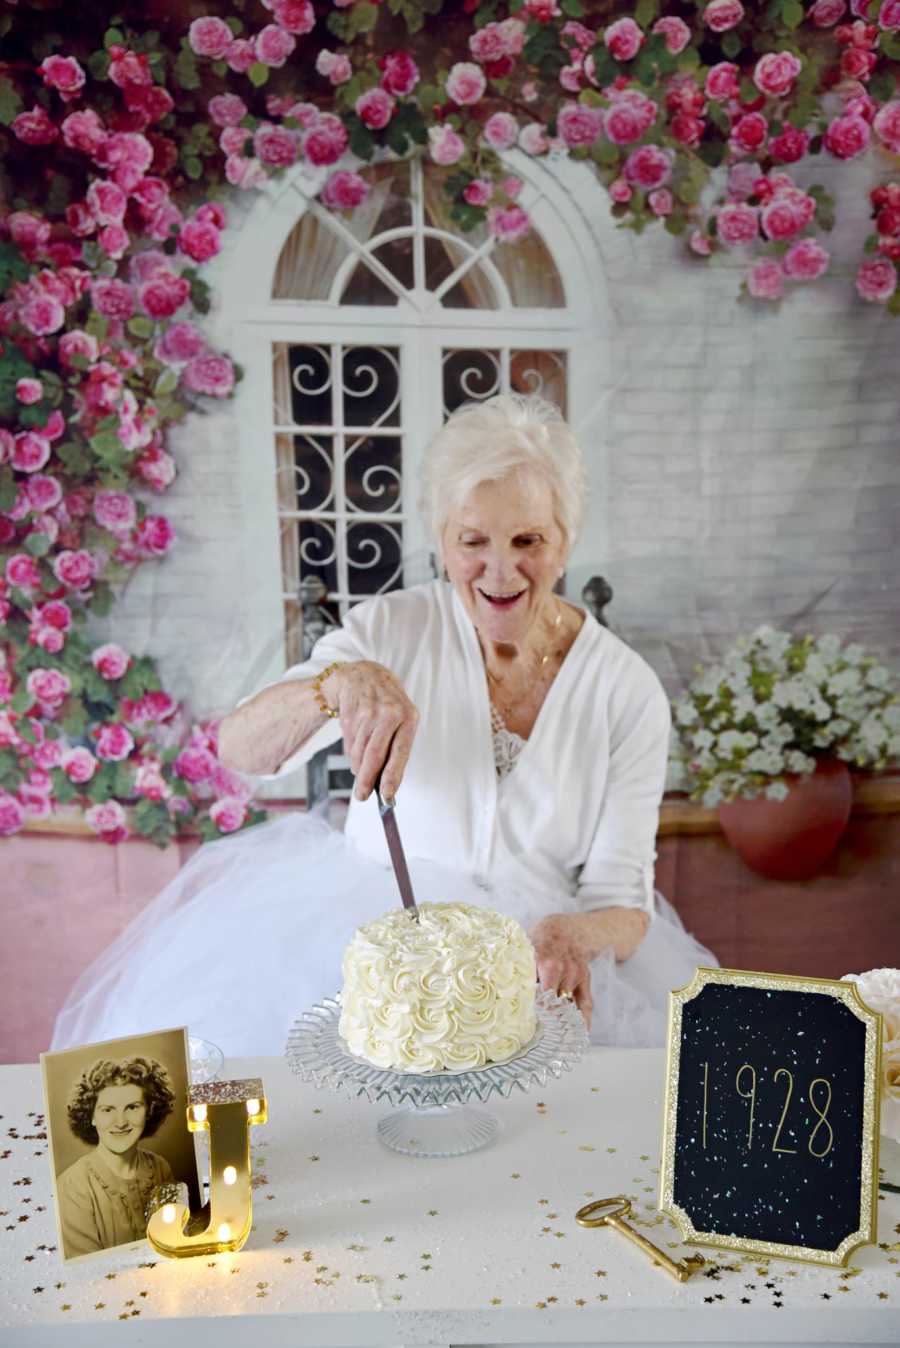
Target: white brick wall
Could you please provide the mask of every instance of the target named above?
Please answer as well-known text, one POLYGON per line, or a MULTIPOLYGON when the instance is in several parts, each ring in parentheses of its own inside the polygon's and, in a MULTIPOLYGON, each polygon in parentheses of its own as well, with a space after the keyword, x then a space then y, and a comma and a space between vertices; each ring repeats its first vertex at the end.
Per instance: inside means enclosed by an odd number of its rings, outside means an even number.
MULTIPOLYGON (((743 263, 730 255, 702 264, 662 231, 639 239, 614 229, 602 196, 585 173, 570 165, 560 175, 592 232, 610 303, 584 341, 608 338, 613 367, 597 375, 613 389, 603 424, 584 436, 596 492, 569 570, 569 593, 576 596, 589 576, 602 572, 613 585, 612 624, 652 662, 673 692, 697 661, 718 652, 734 635, 762 621, 818 632, 830 630, 871 645, 900 665, 900 452, 900 323, 856 300, 851 285, 867 226, 864 192, 870 167, 851 166, 858 196, 833 246, 832 276, 794 292, 779 311, 735 300, 743 263)), ((172 437, 180 478, 164 500, 180 539, 170 560, 143 568, 104 627, 120 640, 157 656, 168 685, 203 714, 221 711, 278 668, 281 656, 278 603, 273 601, 271 578, 277 568, 277 540, 270 531, 273 454, 264 431, 249 452, 240 448, 237 417, 264 418, 244 394, 220 412, 192 419, 172 437)), ((215 331, 226 345, 236 315, 215 314, 215 331)), ((809 175, 810 182, 836 176, 826 164, 809 175)))

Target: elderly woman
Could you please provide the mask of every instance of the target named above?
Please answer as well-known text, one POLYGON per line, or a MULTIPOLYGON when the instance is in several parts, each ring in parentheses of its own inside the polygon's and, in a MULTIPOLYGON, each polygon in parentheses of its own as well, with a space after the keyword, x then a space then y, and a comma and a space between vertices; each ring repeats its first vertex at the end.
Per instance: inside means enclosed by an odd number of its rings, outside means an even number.
POLYGON ((427 454, 423 500, 445 579, 368 599, 319 641, 310 659, 238 706, 220 725, 219 756, 234 769, 267 776, 290 772, 341 735, 357 781, 343 834, 319 819, 296 814, 204 848, 129 934, 76 987, 58 1023, 54 1047, 94 1034, 136 1033, 151 987, 155 1003, 232 1052, 280 1051, 293 1015, 340 986, 340 956, 355 927, 399 902, 373 791, 396 797, 398 819, 418 899, 468 901, 508 912, 529 930, 543 987, 574 996, 598 1043, 662 1043, 668 990, 688 982, 697 963, 716 961, 685 932, 665 901, 654 904, 654 842, 667 756, 670 710, 659 680, 642 658, 585 612, 554 593, 581 524, 584 492, 582 454, 556 408, 538 399, 504 395, 457 411, 433 439, 427 454))
POLYGON ((153 1059, 133 1057, 120 1060, 99 1060, 83 1073, 72 1091, 67 1110, 69 1125, 74 1135, 92 1148, 58 1176, 57 1196, 64 1255, 69 1258, 144 1238, 146 1231, 145 1208, 155 1186, 173 1181, 170 1163, 152 1151, 139 1146, 140 1139, 152 1136, 172 1111, 175 1099, 165 1068, 153 1059))

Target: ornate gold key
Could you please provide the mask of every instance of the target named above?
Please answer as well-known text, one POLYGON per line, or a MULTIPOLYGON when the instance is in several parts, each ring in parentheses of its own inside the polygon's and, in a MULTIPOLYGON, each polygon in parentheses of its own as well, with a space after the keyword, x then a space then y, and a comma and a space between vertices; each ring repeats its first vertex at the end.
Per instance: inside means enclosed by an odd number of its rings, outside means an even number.
POLYGON ((585 1227, 611 1226, 647 1254, 653 1262, 680 1281, 687 1281, 691 1275, 703 1267, 706 1261, 700 1254, 694 1254, 678 1261, 672 1260, 649 1240, 627 1224, 624 1218, 631 1215, 631 1202, 624 1195, 595 1201, 580 1208, 576 1214, 576 1222, 585 1227), (593 1215, 611 1207, 600 1216, 593 1215))

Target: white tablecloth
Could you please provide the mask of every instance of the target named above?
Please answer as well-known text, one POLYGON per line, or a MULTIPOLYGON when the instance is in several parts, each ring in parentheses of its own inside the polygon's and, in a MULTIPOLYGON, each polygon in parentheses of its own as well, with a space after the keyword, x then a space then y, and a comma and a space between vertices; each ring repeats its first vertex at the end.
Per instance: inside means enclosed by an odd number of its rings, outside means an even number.
POLYGON ((389 1153, 376 1138, 375 1125, 384 1108, 300 1084, 279 1059, 227 1063, 227 1076, 263 1076, 269 1102, 269 1125, 252 1130, 255 1172, 254 1229, 238 1255, 173 1260, 157 1257, 146 1243, 64 1266, 58 1254, 38 1067, 0 1067, 0 1345, 21 1346, 123 1344, 297 1346, 638 1343, 644 1342, 889 1344, 900 1341, 900 1195, 885 1194, 879 1203, 879 1246, 860 1249, 847 1271, 705 1251, 712 1264, 686 1284, 677 1284, 613 1231, 578 1228, 573 1212, 590 1198, 629 1193, 645 1232, 665 1249, 686 1253, 670 1224, 656 1209, 664 1067, 662 1051, 592 1050, 575 1071, 541 1089, 489 1104, 502 1128, 493 1146, 465 1157, 428 1161, 389 1153))

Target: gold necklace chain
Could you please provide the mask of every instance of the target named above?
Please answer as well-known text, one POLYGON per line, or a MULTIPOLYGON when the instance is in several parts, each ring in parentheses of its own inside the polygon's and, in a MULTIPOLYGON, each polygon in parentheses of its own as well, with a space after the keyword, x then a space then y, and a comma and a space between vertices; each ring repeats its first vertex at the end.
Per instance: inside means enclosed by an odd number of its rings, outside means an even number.
MULTIPOLYGON (((515 707, 503 698, 500 689, 501 678, 494 674, 489 667, 485 656, 485 668, 490 690, 490 700, 501 714, 505 721, 512 713, 515 707)), ((533 680, 539 680, 536 686, 540 687, 546 679, 548 665, 552 658, 559 658, 563 653, 561 648, 556 647, 543 654, 533 675, 528 679, 534 688, 533 680)), ((562 608, 557 611, 553 627, 552 635, 555 642, 562 620, 562 608)))

